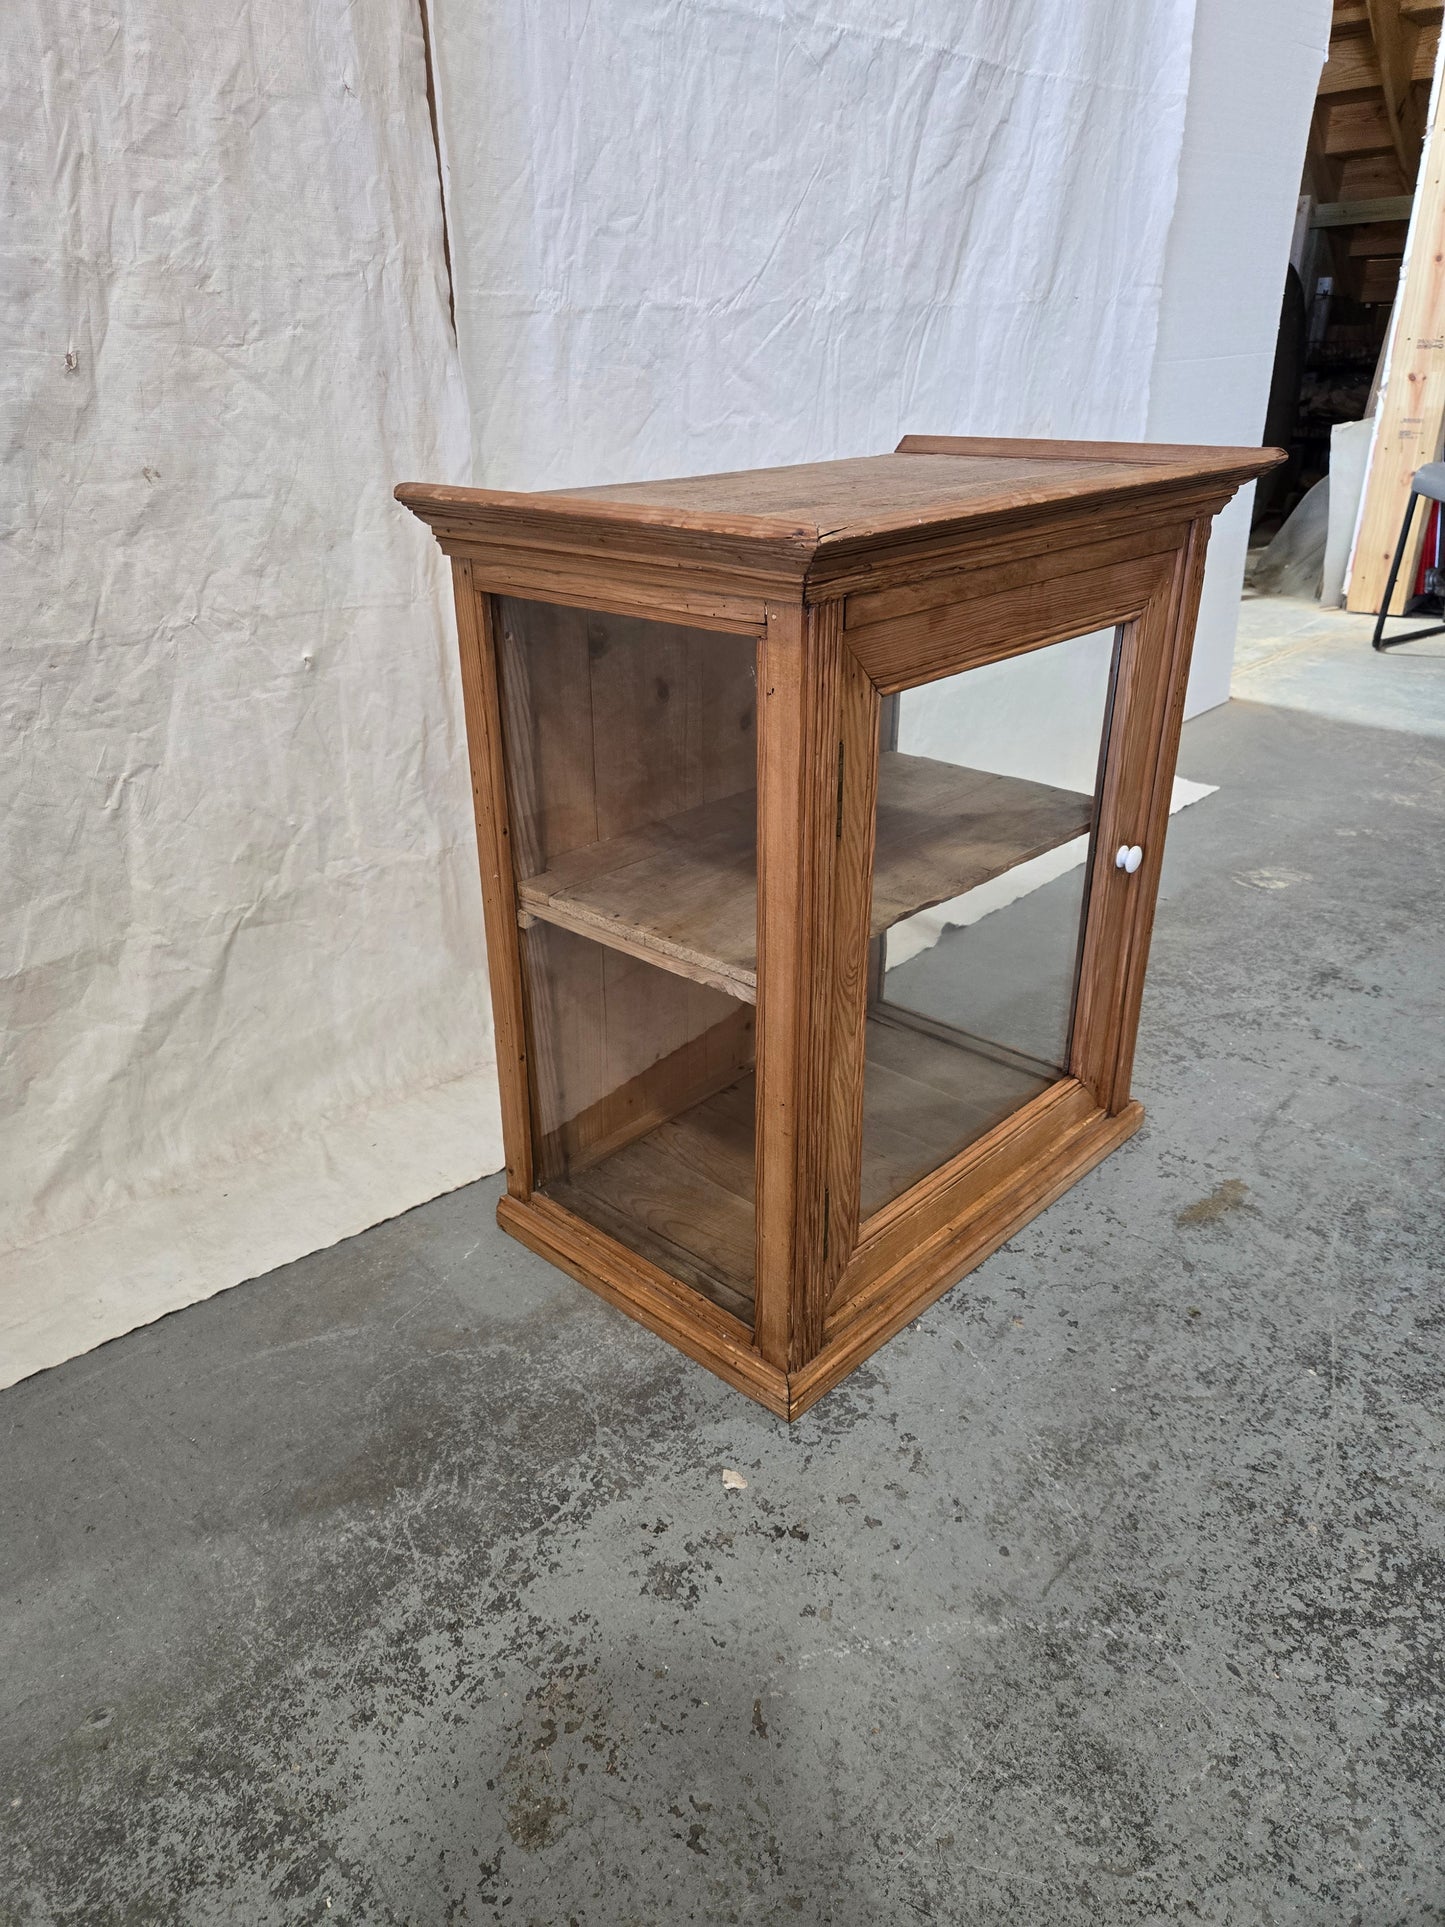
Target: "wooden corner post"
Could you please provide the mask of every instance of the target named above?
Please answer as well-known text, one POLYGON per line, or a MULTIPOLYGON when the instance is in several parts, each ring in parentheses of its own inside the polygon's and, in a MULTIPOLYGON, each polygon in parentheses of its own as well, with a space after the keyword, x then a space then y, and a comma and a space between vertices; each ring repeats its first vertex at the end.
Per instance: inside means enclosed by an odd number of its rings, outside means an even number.
POLYGON ((839 720, 840 667, 843 647, 839 604, 808 610, 800 603, 769 603, 759 652, 758 719, 758 906, 757 1259, 754 1326, 756 1345, 765 1361, 789 1371, 807 1361, 821 1344, 829 1251, 834 1237, 828 1191, 826 1142, 832 970, 831 912, 843 769, 839 720))
POLYGON ((464 711, 481 880, 508 1191, 514 1198, 530 1198, 534 1181, 531 1096, 525 1005, 507 791, 493 599, 476 585, 470 561, 452 560, 464 711))

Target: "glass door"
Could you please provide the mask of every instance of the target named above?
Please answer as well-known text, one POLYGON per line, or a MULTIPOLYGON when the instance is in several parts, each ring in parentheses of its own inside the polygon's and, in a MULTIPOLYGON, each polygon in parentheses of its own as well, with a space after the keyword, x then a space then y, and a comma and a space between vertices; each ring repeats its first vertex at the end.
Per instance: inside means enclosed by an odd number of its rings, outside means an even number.
POLYGON ((1109 729, 1119 631, 1086 634, 905 690, 883 701, 870 938, 860 1210, 866 1220, 1068 1074, 1082 935, 1088 902, 1104 751, 1109 729))

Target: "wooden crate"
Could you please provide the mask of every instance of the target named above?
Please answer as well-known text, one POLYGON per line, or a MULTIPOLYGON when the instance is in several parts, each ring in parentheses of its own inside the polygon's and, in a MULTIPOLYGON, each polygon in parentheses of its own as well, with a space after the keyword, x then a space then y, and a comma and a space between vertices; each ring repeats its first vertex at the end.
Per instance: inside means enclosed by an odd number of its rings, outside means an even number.
POLYGON ((1138 1127, 1130 1074, 1208 528, 1235 490, 1281 457, 1262 450, 909 437, 892 456, 539 495, 404 484, 397 497, 430 525, 453 565, 507 1155, 504 1228, 775 1412, 793 1418, 1138 1127), (1026 890, 1040 862, 1059 874, 1026 890))

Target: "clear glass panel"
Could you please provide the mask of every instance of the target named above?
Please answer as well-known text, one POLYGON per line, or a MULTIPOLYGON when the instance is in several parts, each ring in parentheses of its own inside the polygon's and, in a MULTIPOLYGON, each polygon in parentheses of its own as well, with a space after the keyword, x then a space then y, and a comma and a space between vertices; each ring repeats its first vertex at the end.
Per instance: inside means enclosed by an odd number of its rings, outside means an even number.
POLYGON ((1116 632, 1109 629, 963 672, 885 700, 883 709, 866 1052, 861 1209, 866 1218, 1066 1074, 1101 758, 1111 698, 1116 632))
POLYGON ((754 1273, 754 1088, 756 973, 756 670, 750 638, 508 598, 499 600, 500 660, 509 796, 531 1046, 537 1176, 544 1193, 751 1323, 754 1273))

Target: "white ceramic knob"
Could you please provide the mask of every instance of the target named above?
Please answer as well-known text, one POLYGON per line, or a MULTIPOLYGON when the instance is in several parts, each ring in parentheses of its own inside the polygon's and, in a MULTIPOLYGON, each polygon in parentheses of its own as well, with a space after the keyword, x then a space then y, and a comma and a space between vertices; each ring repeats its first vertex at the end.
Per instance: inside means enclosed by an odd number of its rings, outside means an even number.
POLYGON ((1117 869, 1131 875, 1137 872, 1142 862, 1143 856, 1142 848, 1137 845, 1131 846, 1123 845, 1118 849, 1115 860, 1117 869))

